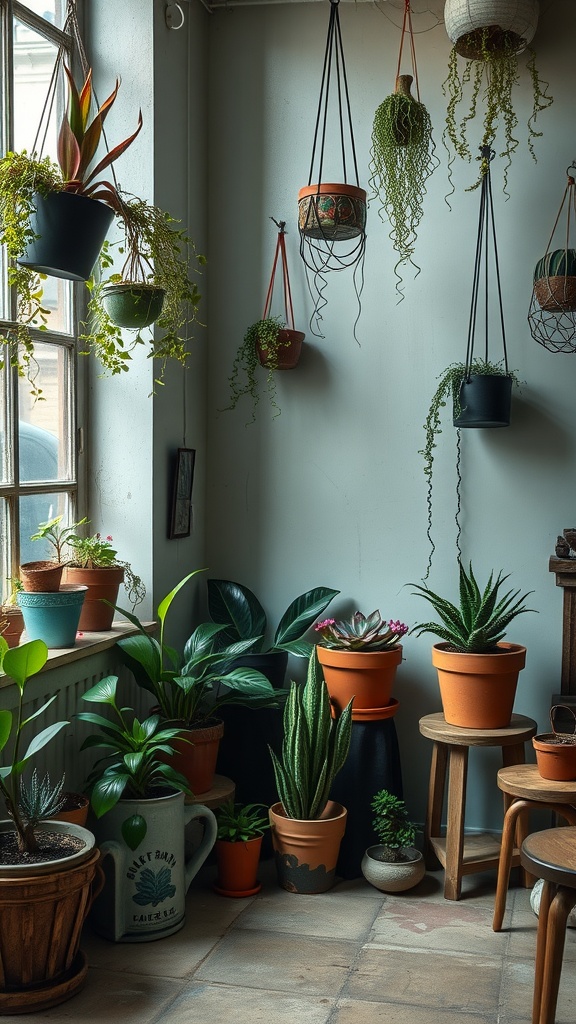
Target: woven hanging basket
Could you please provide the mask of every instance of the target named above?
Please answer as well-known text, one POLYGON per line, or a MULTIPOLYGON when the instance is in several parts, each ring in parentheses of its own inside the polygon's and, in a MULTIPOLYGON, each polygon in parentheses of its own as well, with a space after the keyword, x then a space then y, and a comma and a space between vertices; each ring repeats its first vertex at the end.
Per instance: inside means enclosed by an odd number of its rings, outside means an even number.
POLYGON ((469 59, 480 59, 481 53, 475 43, 476 38, 482 46, 482 38, 476 34, 481 30, 491 29, 489 38, 484 37, 483 44, 490 50, 497 50, 503 47, 512 48, 518 53, 527 46, 534 36, 537 27, 539 11, 539 0, 446 0, 444 16, 446 32, 460 55, 469 59))

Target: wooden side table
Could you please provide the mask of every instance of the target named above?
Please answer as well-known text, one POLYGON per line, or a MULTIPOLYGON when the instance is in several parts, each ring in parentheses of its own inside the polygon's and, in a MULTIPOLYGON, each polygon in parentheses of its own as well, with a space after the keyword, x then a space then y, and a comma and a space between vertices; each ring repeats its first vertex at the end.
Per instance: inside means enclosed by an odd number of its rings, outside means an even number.
POLYGON ((221 806, 229 800, 234 800, 235 792, 235 783, 225 776, 215 774, 212 788, 207 792, 196 797, 186 797, 185 804, 201 804, 213 810, 221 806))
MULTIPOLYGON (((421 717, 419 724, 420 732, 433 742, 424 838, 424 853, 428 869, 433 869, 440 864, 445 870, 444 898, 457 901, 461 894, 462 876, 498 867, 500 844, 497 836, 473 835, 464 839, 464 824, 469 747, 501 747, 503 766, 525 763, 524 743, 537 732, 537 723, 532 719, 519 715, 513 715, 509 726, 501 729, 468 729, 447 724, 441 712, 421 717), (448 775, 447 821, 445 837, 441 833, 445 784, 448 775)), ((512 858, 515 865, 519 864, 519 854, 512 858)), ((505 810, 511 800, 505 796, 505 810)))

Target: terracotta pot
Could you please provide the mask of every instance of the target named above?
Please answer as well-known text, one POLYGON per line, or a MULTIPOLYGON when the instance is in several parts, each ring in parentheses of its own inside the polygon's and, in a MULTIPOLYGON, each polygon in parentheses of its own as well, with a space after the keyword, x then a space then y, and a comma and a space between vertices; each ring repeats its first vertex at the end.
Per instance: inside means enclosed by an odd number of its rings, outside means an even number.
POLYGON ((89 569, 85 568, 66 567, 64 573, 64 580, 66 584, 83 585, 87 587, 84 603, 81 610, 78 628, 82 631, 93 632, 110 631, 115 612, 114 608, 105 603, 107 599, 112 605, 117 603, 119 588, 124 578, 124 569, 120 567, 98 568, 89 569))
POLYGON ((234 842, 223 840, 217 840, 215 846, 216 857, 218 868, 217 882, 214 886, 215 891, 222 895, 238 898, 253 895, 260 891, 261 885, 257 879, 257 875, 263 836, 261 835, 250 840, 234 842))
POLYGON ((414 887, 421 881, 425 874, 425 864, 422 854, 416 848, 403 848, 402 853, 406 856, 404 860, 393 862, 382 860, 380 855, 385 848, 380 845, 375 845, 367 849, 361 863, 361 870, 367 881, 381 891, 391 893, 405 891, 414 887))
POLYGON ((346 825, 347 810, 340 803, 329 801, 320 819, 302 820, 287 818, 280 802, 273 805, 269 812, 276 866, 279 884, 288 891, 303 894, 326 892, 334 883, 339 852, 346 825))
POLYGON ((63 565, 47 560, 27 562, 20 566, 20 577, 24 591, 29 592, 48 593, 57 592, 60 588, 63 569, 63 565))
POLYGON ((576 780, 576 732, 568 733, 558 732, 555 727, 555 712, 561 709, 569 711, 572 715, 576 725, 576 715, 571 707, 566 705, 556 705, 551 708, 550 717, 553 732, 545 734, 540 734, 532 738, 539 773, 541 777, 548 780, 568 782, 576 780))
POLYGON ((69 792, 62 795, 65 800, 64 806, 54 815, 52 820, 61 821, 85 827, 88 818, 89 808, 89 798, 82 794, 69 792))
MULTIPOLYGON (((86 849, 73 857, 26 867, 0 867, 0 1015, 39 1011, 57 1005, 79 992, 84 984, 87 972, 87 960, 79 949, 82 928, 92 902, 103 883, 99 852, 94 846, 94 836, 87 830, 56 822, 42 826, 53 831, 66 831, 81 838, 87 837, 86 849)), ((13 831, 12 822, 3 822, 0 827, 5 831, 13 831)))
POLYGON ((302 234, 311 238, 335 241, 350 240, 364 233, 366 222, 366 191, 356 186, 340 183, 324 183, 306 186, 300 189, 298 196, 299 218, 299 229, 302 234))
POLYGON ((432 663, 437 669, 444 714, 447 724, 474 729, 494 729, 507 727, 511 720, 519 672, 525 666, 526 648, 519 645, 503 642, 498 645, 499 653, 481 654, 460 653, 450 649, 450 645, 443 643, 435 644, 432 649, 432 663))
POLYGON ((173 767, 185 776, 195 797, 200 797, 212 788, 220 742, 224 732, 224 723, 219 720, 214 720, 213 724, 191 729, 183 729, 182 734, 186 742, 173 741, 175 753, 169 760, 173 767))
POLYGON ((386 651, 348 651, 317 646, 318 659, 322 667, 331 702, 336 712, 341 713, 351 698, 354 698, 352 720, 369 719, 375 720, 388 716, 383 710, 389 707, 397 669, 402 659, 402 644, 395 647, 386 651))
MULTIPOLYGON (((285 328, 278 331, 277 365, 273 368, 280 370, 286 370, 295 368, 299 361, 303 342, 305 337, 305 333, 285 328)), ((257 341, 256 348, 259 361, 262 366, 266 368, 270 368, 269 355, 268 350, 261 348, 259 341, 257 341)))
POLYGON ((0 609, 0 633, 7 642, 10 648, 17 647, 24 628, 24 619, 20 608, 14 606, 10 606, 0 609))

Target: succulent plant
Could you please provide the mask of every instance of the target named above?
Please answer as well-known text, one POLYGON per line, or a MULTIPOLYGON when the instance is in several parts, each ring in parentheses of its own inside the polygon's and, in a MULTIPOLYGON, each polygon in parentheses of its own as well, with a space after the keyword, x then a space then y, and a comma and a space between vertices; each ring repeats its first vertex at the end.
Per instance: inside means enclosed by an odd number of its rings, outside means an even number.
POLYGON ((376 651, 389 649, 397 645, 399 641, 408 630, 406 625, 397 620, 383 621, 379 610, 375 610, 367 617, 357 610, 350 620, 341 620, 327 619, 317 624, 314 628, 320 637, 319 642, 325 647, 332 649, 338 649, 354 651, 376 651))
POLYGON ((517 615, 534 610, 525 607, 523 603, 529 594, 520 595, 520 590, 509 591, 499 598, 500 587, 510 577, 499 572, 495 580, 492 571, 483 592, 479 588, 470 563, 468 573, 460 562, 459 574, 460 608, 431 591, 428 587, 414 584, 416 591, 415 596, 420 596, 429 601, 441 619, 443 623, 429 622, 419 623, 411 630, 418 636, 424 633, 433 633, 457 651, 468 653, 485 653, 496 652, 498 643, 504 638, 507 626, 517 615))
POLYGON ((41 781, 35 768, 28 784, 21 777, 20 784, 19 809, 29 828, 33 827, 42 820, 55 816, 63 807, 66 801, 63 796, 64 776, 53 786, 47 772, 41 781))

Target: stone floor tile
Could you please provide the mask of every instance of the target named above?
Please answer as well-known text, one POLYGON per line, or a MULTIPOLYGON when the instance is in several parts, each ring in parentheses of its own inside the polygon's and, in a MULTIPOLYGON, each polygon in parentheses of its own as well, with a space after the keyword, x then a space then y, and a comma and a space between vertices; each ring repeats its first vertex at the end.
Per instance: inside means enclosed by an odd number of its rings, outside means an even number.
POLYGON ((16 1016, 8 1016, 1 1018, 8 1022, 24 1021, 28 1024, 79 1024, 109 1024, 120 1021, 124 1024, 152 1024, 163 1017, 167 1008, 181 992, 182 982, 151 975, 147 976, 114 973, 92 968, 88 972, 86 984, 81 992, 66 1002, 43 1012, 16 1016))
MULTIPOLYGON (((511 956, 534 958, 536 946, 536 939, 538 924, 538 918, 531 909, 529 898, 529 890, 520 890, 515 896, 514 904, 509 927, 510 942, 508 951, 511 956)), ((576 928, 567 928, 563 960, 572 962, 576 962, 576 928)))
POLYGON ((330 1024, 495 1024, 497 1018, 494 1013, 486 1014, 467 1014, 459 1010, 450 1010, 445 1008, 419 1007, 386 1001, 378 1003, 360 1000, 340 999, 334 1015, 330 1019, 330 1024))
POLYGON ((429 950, 412 951, 405 948, 391 949, 371 944, 362 951, 355 968, 344 988, 342 996, 361 999, 457 1010, 470 1013, 495 1013, 498 1005, 502 965, 501 959, 463 953, 436 953, 429 950))
POLYGON ((298 895, 281 889, 268 893, 261 893, 242 914, 237 923, 238 927, 295 934, 361 941, 367 941, 375 916, 379 912, 380 903, 358 897, 357 893, 344 890, 332 891, 316 895, 298 895))
POLYGON ((372 943, 423 949, 462 951, 469 953, 477 952, 483 955, 498 956, 504 954, 508 945, 507 933, 494 933, 492 929, 492 912, 480 904, 468 902, 444 901, 440 904, 423 901, 412 902, 398 898, 385 903, 374 922, 372 937, 372 943))
POLYGON ((220 1024, 224 1021, 230 1021, 236 1024, 292 1024, 296 1021, 304 1021, 308 1024, 326 1024, 333 1013, 334 1000, 325 997, 303 996, 292 996, 274 991, 257 990, 228 985, 193 984, 185 989, 162 1016, 162 1024, 220 1024))
POLYGON ((319 941, 317 937, 297 936, 271 932, 262 932, 245 929, 233 929, 225 936, 196 972, 193 980, 227 984, 232 976, 237 985, 253 988, 286 991, 299 995, 304 994, 333 997, 339 993, 361 949, 361 944, 347 941, 326 939, 319 941))

